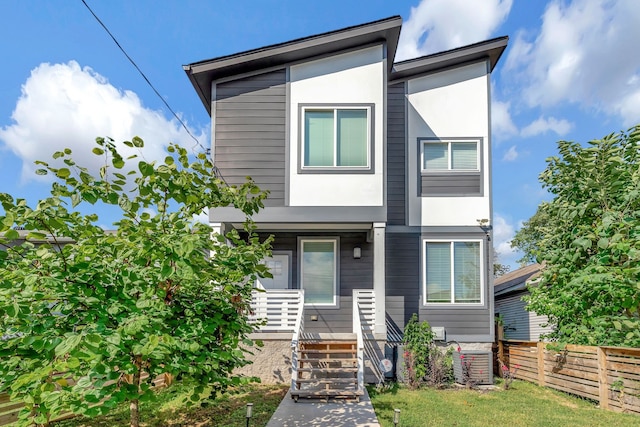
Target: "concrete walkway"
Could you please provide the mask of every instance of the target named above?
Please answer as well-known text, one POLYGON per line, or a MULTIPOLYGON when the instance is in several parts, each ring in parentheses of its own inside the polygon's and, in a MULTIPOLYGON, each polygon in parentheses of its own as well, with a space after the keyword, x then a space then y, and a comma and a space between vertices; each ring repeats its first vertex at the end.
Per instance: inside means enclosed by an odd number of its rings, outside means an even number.
POLYGON ((267 425, 267 427, 292 427, 296 426, 327 427, 380 427, 369 397, 365 388, 365 393, 357 403, 353 400, 333 399, 326 403, 322 400, 302 398, 296 404, 288 392, 267 425))

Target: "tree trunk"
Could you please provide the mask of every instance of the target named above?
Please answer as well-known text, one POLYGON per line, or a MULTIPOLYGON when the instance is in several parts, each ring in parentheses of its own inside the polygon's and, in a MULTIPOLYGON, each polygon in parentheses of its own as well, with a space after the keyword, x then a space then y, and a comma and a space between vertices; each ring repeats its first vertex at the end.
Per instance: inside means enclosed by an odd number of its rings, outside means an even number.
MULTIPOLYGON (((139 427, 139 399, 135 399, 131 400, 130 405, 130 427, 139 427)), ((132 380, 132 384, 136 386, 139 392, 141 379, 142 359, 141 355, 136 355, 134 361, 135 369, 132 380)))
POLYGON ((130 427, 139 427, 139 400, 135 399, 130 402, 130 427))

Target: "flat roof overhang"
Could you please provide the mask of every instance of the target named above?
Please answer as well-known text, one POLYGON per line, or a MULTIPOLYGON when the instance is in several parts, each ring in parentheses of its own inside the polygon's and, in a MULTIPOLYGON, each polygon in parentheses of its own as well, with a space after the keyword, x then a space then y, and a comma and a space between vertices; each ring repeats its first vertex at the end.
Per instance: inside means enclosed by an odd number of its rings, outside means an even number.
POLYGON ((390 83, 402 81, 416 76, 429 74, 456 67, 485 60, 489 60, 489 72, 492 72, 505 49, 508 43, 508 36, 504 36, 458 48, 400 62, 393 64, 393 69, 389 76, 390 83))

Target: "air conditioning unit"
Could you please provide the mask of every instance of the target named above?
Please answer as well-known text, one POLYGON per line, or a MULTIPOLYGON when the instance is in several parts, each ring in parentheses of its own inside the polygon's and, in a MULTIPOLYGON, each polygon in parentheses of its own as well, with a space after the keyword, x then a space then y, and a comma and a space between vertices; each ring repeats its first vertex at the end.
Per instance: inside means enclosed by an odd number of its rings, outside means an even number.
POLYGON ((461 350, 460 352, 456 351, 453 352, 453 361, 454 375, 456 383, 466 385, 488 385, 493 384, 493 355, 491 351, 471 350, 461 350))

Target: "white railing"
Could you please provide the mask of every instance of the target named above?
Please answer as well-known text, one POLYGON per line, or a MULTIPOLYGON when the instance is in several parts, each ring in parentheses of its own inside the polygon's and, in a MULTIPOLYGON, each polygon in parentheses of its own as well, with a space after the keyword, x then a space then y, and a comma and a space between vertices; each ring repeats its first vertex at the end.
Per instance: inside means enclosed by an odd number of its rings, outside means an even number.
POLYGON ((353 290, 353 333, 356 333, 357 343, 358 373, 357 372, 358 386, 358 390, 363 390, 364 386, 364 334, 372 335, 375 327, 375 292, 372 290, 353 290))
POLYGON ((256 326, 256 332, 293 332, 295 336, 299 331, 303 307, 304 297, 302 290, 254 290, 252 293, 251 306, 251 313, 248 320, 256 326))
POLYGON ((297 381, 298 377, 298 357, 300 348, 299 347, 299 342, 300 336, 304 328, 304 290, 298 290, 300 299, 299 308, 297 314, 291 341, 291 353, 292 351, 291 359, 292 363, 291 382, 291 391, 294 391, 298 389, 297 381))
POLYGON ((291 379, 291 390, 297 390, 298 364, 299 340, 304 327, 304 290, 254 290, 252 293, 250 322, 254 324, 256 328, 256 332, 292 332, 291 345, 291 362, 292 366, 291 379))

